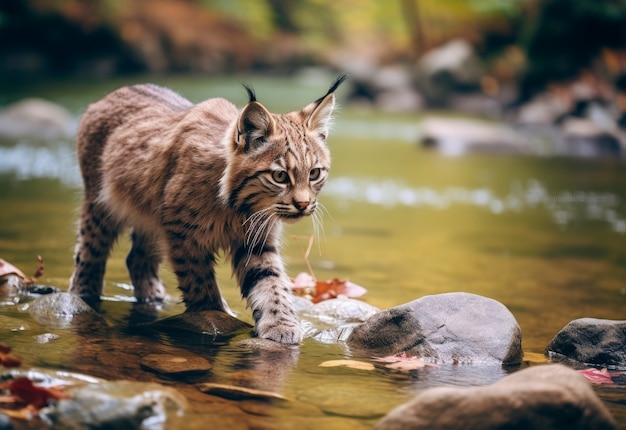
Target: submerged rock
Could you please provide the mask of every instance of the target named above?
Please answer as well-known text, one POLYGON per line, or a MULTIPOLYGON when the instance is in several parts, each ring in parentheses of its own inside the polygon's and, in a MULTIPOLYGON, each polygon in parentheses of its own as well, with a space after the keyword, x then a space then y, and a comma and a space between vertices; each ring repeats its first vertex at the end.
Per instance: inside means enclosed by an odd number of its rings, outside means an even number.
POLYGON ((41 296, 36 299, 30 304, 29 311, 32 318, 40 324, 54 328, 67 328, 78 325, 92 328, 106 326, 104 318, 88 305, 86 302, 76 295, 64 292, 59 292, 41 296))
POLYGON ((456 292, 422 297, 407 304, 398 306, 378 313, 353 330, 347 341, 347 345, 356 352, 381 356, 398 354, 402 352, 438 363, 491 363, 516 364, 521 362, 523 354, 521 347, 521 330, 513 315, 504 305, 492 299, 468 293, 456 292))
POLYGON ((339 297, 320 302, 305 310, 300 312, 301 316, 309 320, 333 326, 345 323, 363 322, 381 310, 360 300, 339 297))
POLYGON ((186 312, 145 325, 145 327, 168 332, 177 332, 182 331, 191 334, 205 335, 211 337, 216 340, 230 337, 243 330, 250 330, 252 326, 224 312, 213 310, 186 312))
POLYGON ((199 356, 186 353, 185 355, 165 354, 151 354, 143 356, 140 363, 142 367, 157 373, 169 376, 176 376, 193 373, 204 373, 209 371, 212 366, 207 360, 199 356))
POLYGON ((435 430, 458 430, 472 429, 491 430, 507 428, 514 429, 572 430, 603 429, 609 430, 617 428, 615 421, 584 378, 575 371, 562 365, 555 364, 532 367, 515 373, 490 386, 469 388, 441 387, 427 389, 408 402, 391 411, 376 425, 375 430, 418 430, 422 429, 435 430))
POLYGON ((305 338, 312 338, 323 343, 338 343, 345 342, 351 333, 354 327, 370 318, 373 315, 381 310, 362 301, 348 298, 336 298, 320 302, 311 307, 300 312, 300 316, 303 318, 302 325, 305 338))
POLYGON ((43 414, 53 423, 54 428, 88 429, 101 428, 122 429, 151 428, 162 428, 169 416, 182 415, 186 405, 186 401, 183 396, 174 389, 154 383, 147 383, 127 381, 114 381, 77 387, 67 390, 72 398, 59 400, 55 405, 44 410, 43 414))
POLYGON ((571 321, 555 336, 546 348, 547 354, 556 353, 578 362, 600 366, 626 369, 626 321, 586 318, 582 318, 571 321))

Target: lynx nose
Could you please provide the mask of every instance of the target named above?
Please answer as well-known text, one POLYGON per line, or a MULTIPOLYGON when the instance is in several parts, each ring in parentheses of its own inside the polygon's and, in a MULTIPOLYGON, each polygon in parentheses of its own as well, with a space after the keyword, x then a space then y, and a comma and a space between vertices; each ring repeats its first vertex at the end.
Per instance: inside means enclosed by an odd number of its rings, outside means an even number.
POLYGON ((308 207, 309 203, 308 201, 294 201, 294 205, 301 211, 305 210, 308 207))

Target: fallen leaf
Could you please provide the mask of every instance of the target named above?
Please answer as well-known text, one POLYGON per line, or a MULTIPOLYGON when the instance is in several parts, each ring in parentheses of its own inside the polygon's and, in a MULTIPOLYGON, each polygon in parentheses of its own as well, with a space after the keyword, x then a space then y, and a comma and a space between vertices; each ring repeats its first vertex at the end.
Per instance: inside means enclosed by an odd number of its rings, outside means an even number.
POLYGON ((272 401, 276 400, 283 401, 287 401, 287 398, 277 393, 261 390, 225 384, 211 383, 203 383, 196 386, 201 391, 205 393, 231 399, 248 399, 272 401))
POLYGON ((8 382, 6 386, 11 393, 23 401, 26 405, 31 405, 38 409, 48 405, 48 401, 52 399, 60 399, 69 398, 69 395, 65 393, 59 387, 51 387, 47 388, 34 385, 30 379, 26 377, 19 377, 8 382))
POLYGON ((315 278, 308 273, 304 272, 300 272, 293 280, 292 288, 297 288, 295 289, 302 288, 304 289, 309 288, 315 288, 316 284, 315 278))
POLYGON ((352 360, 332 360, 323 362, 318 366, 323 367, 336 367, 343 366, 354 369, 371 371, 375 369, 374 365, 370 363, 360 361, 352 360))
POLYGON ((38 263, 38 267, 32 277, 27 277, 23 272, 13 265, 6 261, 0 258, 0 278, 7 276, 12 275, 16 276, 22 280, 24 284, 29 285, 33 284, 43 275, 44 271, 44 265, 42 256, 37 256, 38 263))
POLYGON ((590 383, 595 384, 603 384, 610 385, 614 384, 611 375, 608 370, 609 369, 604 368, 600 370, 593 368, 589 368, 582 370, 578 370, 579 373, 587 379, 590 383))
POLYGON ((422 368, 427 366, 432 367, 440 367, 436 364, 432 363, 428 363, 424 361, 418 357, 414 356, 407 356, 405 352, 397 355, 382 357, 373 357, 373 360, 384 363, 390 363, 385 365, 385 367, 395 370, 406 371, 422 368))
POLYGON ((355 298, 364 295, 367 291, 365 288, 349 281, 348 279, 341 280, 337 278, 325 281, 316 281, 314 277, 306 272, 301 272, 292 281, 292 290, 295 295, 306 298, 315 303, 334 298, 341 297, 355 298))

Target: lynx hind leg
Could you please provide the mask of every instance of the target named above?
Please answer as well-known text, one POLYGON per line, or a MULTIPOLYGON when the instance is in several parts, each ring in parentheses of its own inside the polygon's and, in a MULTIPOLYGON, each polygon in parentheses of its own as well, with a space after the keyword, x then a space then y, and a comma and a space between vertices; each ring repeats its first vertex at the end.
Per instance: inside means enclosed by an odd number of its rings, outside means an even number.
POLYGON ((91 300, 98 300, 102 293, 104 276, 107 258, 120 230, 119 224, 113 220, 103 206, 92 201, 85 201, 82 207, 75 250, 75 267, 70 282, 69 292, 91 300))
POLYGON ((157 242, 151 235, 136 230, 131 234, 132 243, 132 247, 127 257, 126 262, 129 273, 134 289, 134 296, 141 302, 162 301, 165 297, 165 289, 158 275, 159 266, 162 261, 162 257, 157 242))

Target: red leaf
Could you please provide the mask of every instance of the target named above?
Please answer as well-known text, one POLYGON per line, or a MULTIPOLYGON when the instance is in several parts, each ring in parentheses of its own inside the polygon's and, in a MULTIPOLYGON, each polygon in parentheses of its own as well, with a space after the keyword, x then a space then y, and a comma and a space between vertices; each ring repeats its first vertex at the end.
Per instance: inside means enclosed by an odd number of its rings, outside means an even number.
POLYGON ((600 370, 593 368, 589 368, 582 370, 578 370, 579 373, 587 379, 590 383, 595 384, 614 384, 613 379, 612 381, 611 375, 608 371, 608 369, 604 368, 600 370))
POLYGON ((47 405, 49 400, 54 399, 59 399, 68 398, 68 395, 59 388, 54 387, 46 388, 34 385, 31 380, 26 377, 19 377, 9 382, 8 387, 12 394, 18 397, 27 404, 35 407, 39 409, 47 405))

